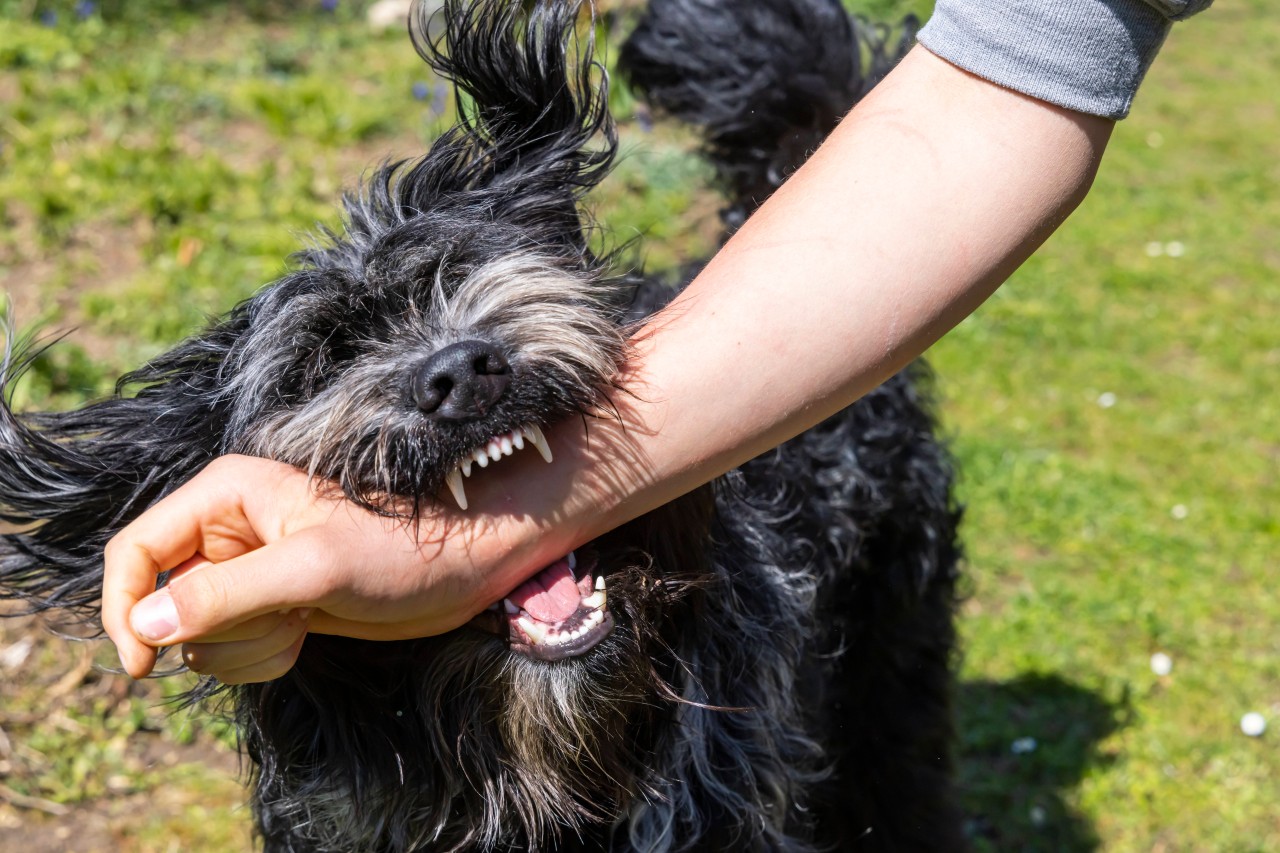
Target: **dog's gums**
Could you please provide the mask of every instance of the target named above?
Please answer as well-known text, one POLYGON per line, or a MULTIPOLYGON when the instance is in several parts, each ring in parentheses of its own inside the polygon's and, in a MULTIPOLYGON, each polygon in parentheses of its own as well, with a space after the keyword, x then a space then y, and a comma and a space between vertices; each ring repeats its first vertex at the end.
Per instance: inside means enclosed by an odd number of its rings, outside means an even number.
POLYGON ((526 437, 547 463, 552 463, 553 459, 552 451, 540 427, 536 425, 529 425, 491 439, 482 447, 475 450, 446 475, 445 481, 453 497, 461 510, 467 510, 469 506, 465 491, 463 480, 471 476, 474 464, 484 469, 490 464, 525 448, 526 437))

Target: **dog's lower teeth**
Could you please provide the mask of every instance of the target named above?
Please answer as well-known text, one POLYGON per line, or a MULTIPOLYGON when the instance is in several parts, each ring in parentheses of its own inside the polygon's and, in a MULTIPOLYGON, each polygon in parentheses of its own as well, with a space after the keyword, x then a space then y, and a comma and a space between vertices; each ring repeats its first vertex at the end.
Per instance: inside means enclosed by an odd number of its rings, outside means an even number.
POLYGON ((517 619, 517 624, 533 644, 542 644, 547 638, 547 630, 526 616, 522 616, 517 619))

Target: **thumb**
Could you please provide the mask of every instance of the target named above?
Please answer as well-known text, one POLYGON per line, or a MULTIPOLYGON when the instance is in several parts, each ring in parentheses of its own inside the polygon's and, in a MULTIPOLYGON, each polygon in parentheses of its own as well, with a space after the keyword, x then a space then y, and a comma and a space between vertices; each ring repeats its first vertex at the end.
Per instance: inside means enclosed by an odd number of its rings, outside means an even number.
POLYGON ((141 600, 130 612, 130 626, 139 639, 150 646, 168 646, 218 634, 243 622, 274 611, 321 605, 335 590, 336 543, 319 528, 310 528, 222 563, 209 563, 185 574, 141 600))

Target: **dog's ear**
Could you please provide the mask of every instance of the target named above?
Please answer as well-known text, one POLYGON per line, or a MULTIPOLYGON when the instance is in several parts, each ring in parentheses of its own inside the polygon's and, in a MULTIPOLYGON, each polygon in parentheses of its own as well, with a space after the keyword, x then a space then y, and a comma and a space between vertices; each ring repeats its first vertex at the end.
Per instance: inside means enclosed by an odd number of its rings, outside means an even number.
POLYGON ((459 123, 398 181, 399 202, 420 211, 431 210, 443 201, 479 204, 493 220, 518 226, 539 241, 582 242, 578 203, 583 194, 600 181, 613 163, 617 145, 615 129, 607 108, 607 80, 603 67, 594 59, 592 30, 579 34, 580 0, 545 0, 533 4, 513 0, 448 0, 434 15, 426 2, 416 4, 412 28, 416 48, 435 71, 455 84, 459 123), (429 35, 441 20, 444 33, 437 38, 429 35))
POLYGON ((206 392, 219 382, 219 367, 230 333, 218 328, 190 341, 120 381, 141 388, 131 395, 120 393, 75 411, 19 414, 11 409, 13 385, 43 349, 28 336, 18 340, 13 329, 0 324, 0 336, 7 338, 0 359, 0 599, 21 599, 33 610, 58 609, 89 624, 95 622, 101 587, 103 549, 110 538, 151 504, 189 479, 219 452, 222 416, 215 395, 206 392))

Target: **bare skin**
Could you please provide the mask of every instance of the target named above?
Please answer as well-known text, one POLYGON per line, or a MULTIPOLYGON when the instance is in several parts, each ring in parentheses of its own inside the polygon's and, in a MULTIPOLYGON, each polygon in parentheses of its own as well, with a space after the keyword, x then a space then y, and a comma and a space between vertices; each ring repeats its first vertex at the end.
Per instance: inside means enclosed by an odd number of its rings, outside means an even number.
POLYGON ((190 666, 231 683, 270 679, 292 667, 307 631, 387 640, 430 635, 455 628, 566 552, 714 478, 841 410, 899 370, 981 304, 1060 224, 1087 193, 1114 125, 1111 121, 1058 108, 987 83, 917 47, 723 249, 693 284, 637 336, 616 396, 620 421, 566 422, 546 431, 556 456, 552 466, 523 453, 468 483, 469 513, 440 509, 410 529, 320 494, 304 474, 279 463, 243 457, 221 459, 121 532, 107 548, 102 621, 130 675, 141 677, 153 669, 157 646, 181 644, 190 666), (183 567, 169 587, 154 592, 157 572, 183 567), (168 627, 155 616, 168 608, 168 627))

